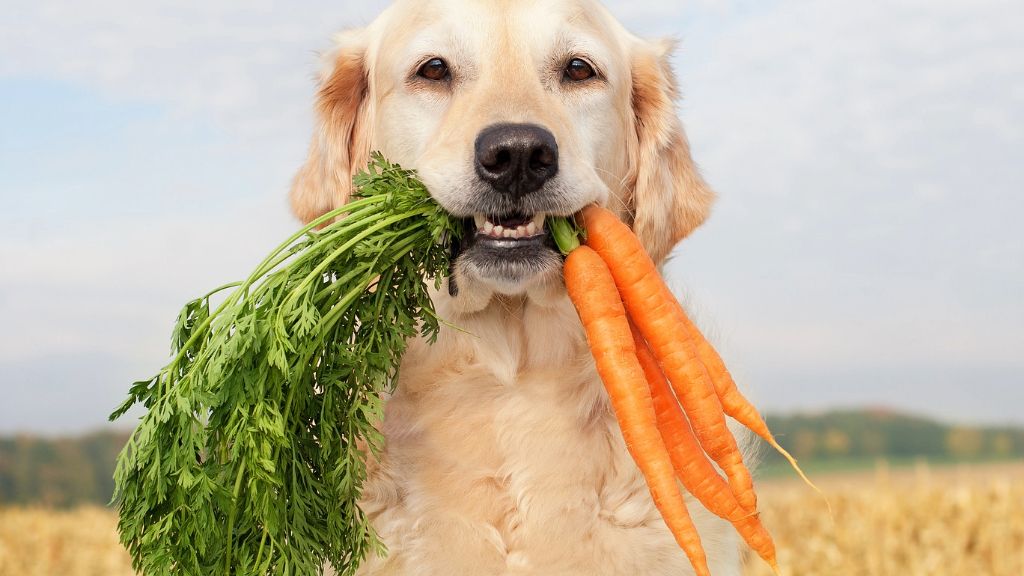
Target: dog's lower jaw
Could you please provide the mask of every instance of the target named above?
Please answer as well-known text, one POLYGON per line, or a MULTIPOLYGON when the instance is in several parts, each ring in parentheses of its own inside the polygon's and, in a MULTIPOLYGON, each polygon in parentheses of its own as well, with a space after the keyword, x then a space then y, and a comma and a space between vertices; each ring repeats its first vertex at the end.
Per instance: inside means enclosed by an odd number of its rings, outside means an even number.
POLYGON ((525 299, 535 305, 546 307, 559 306, 567 296, 560 269, 547 270, 517 282, 512 282, 482 278, 475 274, 460 261, 456 261, 442 291, 435 297, 445 299, 446 309, 457 315, 481 312, 493 303, 498 303, 504 299, 525 299))

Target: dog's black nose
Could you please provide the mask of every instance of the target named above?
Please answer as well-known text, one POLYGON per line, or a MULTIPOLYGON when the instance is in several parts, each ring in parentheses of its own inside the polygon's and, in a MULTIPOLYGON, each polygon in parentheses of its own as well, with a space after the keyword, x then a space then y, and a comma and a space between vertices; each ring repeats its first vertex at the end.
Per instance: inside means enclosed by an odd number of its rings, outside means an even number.
POLYGON ((509 195, 516 199, 539 190, 545 182, 558 172, 558 149, 553 133, 539 126, 530 124, 498 124, 487 128, 480 133, 475 144, 475 169, 480 178, 492 185, 496 191, 509 195))

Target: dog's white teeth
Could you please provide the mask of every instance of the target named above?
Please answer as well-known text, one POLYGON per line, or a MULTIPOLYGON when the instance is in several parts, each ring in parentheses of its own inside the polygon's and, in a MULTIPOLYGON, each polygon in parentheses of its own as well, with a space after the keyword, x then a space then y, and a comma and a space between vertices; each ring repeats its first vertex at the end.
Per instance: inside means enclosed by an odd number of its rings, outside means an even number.
POLYGON ((542 214, 533 216, 530 222, 512 227, 504 225, 499 225, 495 224, 485 215, 480 215, 474 216, 476 223, 478 232, 486 236, 497 239, 522 239, 534 237, 544 232, 544 222, 545 216, 542 214))

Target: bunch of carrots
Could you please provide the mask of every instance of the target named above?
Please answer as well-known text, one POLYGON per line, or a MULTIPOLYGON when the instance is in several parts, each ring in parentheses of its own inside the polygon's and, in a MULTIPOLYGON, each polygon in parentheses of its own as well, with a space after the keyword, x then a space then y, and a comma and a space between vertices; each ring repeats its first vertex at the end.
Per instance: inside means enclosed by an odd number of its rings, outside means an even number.
POLYGON ((598 371, 606 387, 628 449, 645 478, 657 508, 699 576, 710 576, 701 540, 687 510, 677 479, 707 510, 729 521, 752 549, 778 572, 774 541, 759 519, 753 481, 725 419, 728 415, 752 430, 785 456, 808 484, 794 459, 775 441, 762 417, 738 389, 719 355, 692 323, 658 273, 656 266, 631 230, 610 211, 593 205, 581 212, 586 245, 555 228, 555 239, 567 256, 564 266, 565 285, 582 321, 598 371), (717 472, 711 460, 725 473, 725 479, 717 472))

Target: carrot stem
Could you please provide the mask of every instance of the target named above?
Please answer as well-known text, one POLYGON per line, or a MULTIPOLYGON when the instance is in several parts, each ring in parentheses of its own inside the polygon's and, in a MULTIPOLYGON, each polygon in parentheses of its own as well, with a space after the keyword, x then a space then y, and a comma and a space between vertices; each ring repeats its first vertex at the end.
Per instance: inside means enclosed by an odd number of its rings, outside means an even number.
POLYGON ((562 254, 566 256, 581 245, 580 240, 582 232, 569 217, 550 217, 547 222, 548 227, 555 242, 562 254))

